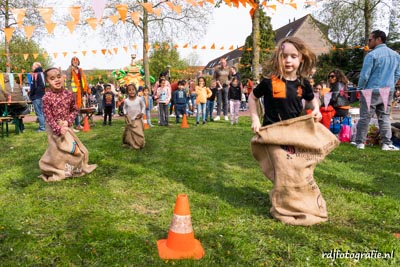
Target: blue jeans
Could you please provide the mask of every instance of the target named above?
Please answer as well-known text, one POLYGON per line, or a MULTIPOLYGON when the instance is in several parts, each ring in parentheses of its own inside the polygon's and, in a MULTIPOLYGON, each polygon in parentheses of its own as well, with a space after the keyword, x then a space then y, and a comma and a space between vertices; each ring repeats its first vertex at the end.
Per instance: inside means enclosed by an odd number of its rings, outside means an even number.
POLYGON ((202 119, 203 123, 205 121, 206 113, 206 103, 200 103, 197 105, 196 122, 197 123, 199 122, 200 112, 202 113, 202 119))
POLYGON ((147 110, 146 108, 145 113, 148 125, 151 127, 153 126, 151 123, 151 112, 148 108, 147 110))
POLYGON ((211 101, 207 100, 206 107, 206 115, 205 119, 207 120, 209 115, 210 118, 210 122, 213 118, 213 113, 214 105, 214 101, 211 101))
POLYGON ((34 99, 36 100, 32 100, 33 108, 34 106, 35 113, 38 118, 39 122, 39 130, 45 130, 45 118, 43 113, 42 104, 42 99, 34 99))
POLYGON ((182 116, 186 114, 186 104, 175 104, 176 121, 176 123, 179 123, 180 119, 180 115, 182 115, 182 116))

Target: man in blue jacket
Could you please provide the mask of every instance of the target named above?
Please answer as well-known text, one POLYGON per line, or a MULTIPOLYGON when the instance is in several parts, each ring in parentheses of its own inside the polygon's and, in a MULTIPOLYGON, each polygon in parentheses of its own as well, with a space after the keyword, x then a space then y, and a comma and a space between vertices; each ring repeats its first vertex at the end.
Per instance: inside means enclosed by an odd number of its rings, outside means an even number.
POLYGON ((43 71, 42 66, 41 68, 41 63, 37 62, 34 62, 32 66, 33 75, 32 76, 32 81, 30 85, 29 97, 32 102, 36 116, 37 116, 39 123, 39 128, 35 131, 40 132, 45 132, 45 119, 42 108, 42 99, 45 93, 45 87, 43 71))
POLYGON ((373 50, 367 54, 364 60, 358 84, 358 89, 362 90, 367 89, 373 89, 369 107, 363 94, 361 95, 360 104, 360 118, 357 124, 356 145, 358 149, 364 149, 366 137, 371 116, 375 112, 377 116, 379 125, 379 129, 382 140, 382 150, 387 151, 399 150, 400 149, 393 145, 391 140, 392 134, 390 120, 390 107, 396 84, 400 77, 400 55, 396 52, 386 46, 386 35, 383 31, 377 30, 369 34, 368 44, 369 48, 373 50), (379 92, 379 88, 390 87, 390 92, 388 100, 388 107, 385 111, 383 100, 379 92))

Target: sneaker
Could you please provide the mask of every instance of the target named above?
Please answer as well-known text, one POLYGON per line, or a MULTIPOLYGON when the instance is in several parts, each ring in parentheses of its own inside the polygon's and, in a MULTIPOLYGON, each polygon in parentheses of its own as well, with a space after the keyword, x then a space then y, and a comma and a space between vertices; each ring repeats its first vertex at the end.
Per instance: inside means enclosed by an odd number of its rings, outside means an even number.
POLYGON ((202 123, 203 125, 206 124, 206 121, 203 121, 202 123))
POLYGON ((228 121, 229 120, 228 116, 224 116, 225 121, 228 121))
POLYGON ((199 126, 199 122, 196 122, 196 126, 199 126))
MULTIPOLYGON (((45 130, 39 129, 37 129, 36 132, 45 132, 45 130)), ((20 131, 23 132, 23 130, 20 131)))
POLYGON ((72 131, 76 133, 80 131, 76 129, 71 129, 74 130, 72 131))
POLYGON ((361 144, 357 144, 356 147, 358 149, 364 150, 365 148, 365 144, 359 143, 361 144))
POLYGON ((79 125, 77 127, 76 125, 76 130, 79 130, 77 131, 82 130, 83 130, 83 127, 79 125))
POLYGON ((214 119, 214 121, 219 121, 220 120, 220 116, 216 116, 214 119))
POLYGON ((398 151, 399 149, 399 148, 393 145, 382 144, 382 150, 385 151, 398 151))

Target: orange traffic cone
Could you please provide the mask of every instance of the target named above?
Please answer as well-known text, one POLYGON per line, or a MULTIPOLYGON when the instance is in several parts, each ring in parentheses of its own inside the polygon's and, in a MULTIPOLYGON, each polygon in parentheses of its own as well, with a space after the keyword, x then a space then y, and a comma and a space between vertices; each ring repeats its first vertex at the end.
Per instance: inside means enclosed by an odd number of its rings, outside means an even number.
POLYGON ((188 198, 186 194, 180 194, 177 198, 174 210, 174 212, 170 228, 167 239, 158 240, 157 245, 160 258, 165 259, 189 259, 187 258, 201 259, 204 255, 204 250, 198 240, 194 238, 194 234, 192 226, 188 198))
POLYGON ((90 125, 88 119, 88 118, 86 115, 84 119, 84 124, 83 131, 85 132, 90 131, 90 125))
POLYGON ((186 114, 184 114, 183 117, 181 128, 189 128, 187 121, 186 114))
POLYGON ((147 122, 147 118, 145 114, 143 114, 143 119, 144 129, 149 129, 150 128, 147 122))

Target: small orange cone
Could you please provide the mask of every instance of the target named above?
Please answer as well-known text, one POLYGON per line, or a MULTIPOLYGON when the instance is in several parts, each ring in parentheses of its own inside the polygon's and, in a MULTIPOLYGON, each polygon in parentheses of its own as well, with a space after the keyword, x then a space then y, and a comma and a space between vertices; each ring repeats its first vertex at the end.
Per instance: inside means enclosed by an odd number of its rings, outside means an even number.
POLYGON ((90 125, 88 119, 87 115, 86 117, 85 115, 84 122, 84 126, 82 131, 86 132, 89 131, 90 131, 90 125))
POLYGON ((157 245, 160 258, 165 259, 190 259, 188 258, 201 259, 204 255, 204 250, 199 241, 194 238, 194 234, 192 226, 188 198, 186 194, 180 194, 177 198, 174 210, 174 212, 170 228, 167 239, 158 240, 157 245))
POLYGON ((144 129, 149 129, 150 128, 147 122, 147 118, 145 114, 143 114, 143 119, 144 129))
POLYGON ((189 128, 187 121, 186 114, 184 114, 183 117, 181 128, 189 128))

